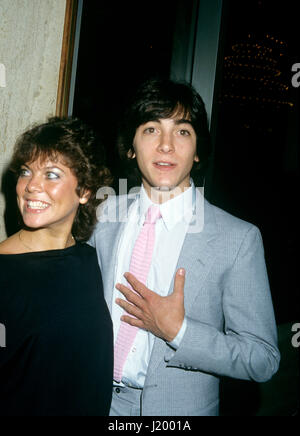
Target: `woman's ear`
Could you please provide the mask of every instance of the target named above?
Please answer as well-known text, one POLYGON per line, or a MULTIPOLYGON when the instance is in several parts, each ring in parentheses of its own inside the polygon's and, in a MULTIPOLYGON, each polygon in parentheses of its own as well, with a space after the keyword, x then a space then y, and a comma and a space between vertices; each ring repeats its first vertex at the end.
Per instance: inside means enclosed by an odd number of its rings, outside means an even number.
POLYGON ((91 195, 91 192, 89 190, 85 190, 81 195, 79 200, 80 204, 84 205, 85 204, 87 203, 91 195))
POLYGON ((135 153, 133 149, 130 149, 127 153, 128 160, 129 159, 134 159, 136 157, 135 153))

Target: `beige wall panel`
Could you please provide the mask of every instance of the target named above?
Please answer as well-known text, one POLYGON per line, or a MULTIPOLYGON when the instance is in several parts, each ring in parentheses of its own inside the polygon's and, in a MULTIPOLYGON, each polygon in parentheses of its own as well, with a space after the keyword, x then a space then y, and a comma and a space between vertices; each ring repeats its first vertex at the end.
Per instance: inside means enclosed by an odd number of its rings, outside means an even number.
MULTIPOLYGON (((45 120, 49 116, 55 114, 64 24, 66 0, 0 0, 0 59, 2 78, 0 82, 0 181, 11 156, 16 137, 33 124, 45 120), (5 83, 2 77, 5 73, 5 83)), ((6 237, 4 227, 3 216, 5 205, 3 194, 0 193, 0 241, 6 237)))

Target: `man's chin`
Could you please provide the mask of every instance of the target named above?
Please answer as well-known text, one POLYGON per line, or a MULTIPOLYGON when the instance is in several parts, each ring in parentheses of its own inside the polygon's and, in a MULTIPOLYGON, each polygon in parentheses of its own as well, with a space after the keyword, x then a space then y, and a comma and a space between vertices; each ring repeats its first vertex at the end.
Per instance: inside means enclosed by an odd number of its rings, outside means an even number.
POLYGON ((154 190, 162 192, 169 192, 175 189, 177 187, 175 186, 156 186, 158 187, 153 187, 154 190))

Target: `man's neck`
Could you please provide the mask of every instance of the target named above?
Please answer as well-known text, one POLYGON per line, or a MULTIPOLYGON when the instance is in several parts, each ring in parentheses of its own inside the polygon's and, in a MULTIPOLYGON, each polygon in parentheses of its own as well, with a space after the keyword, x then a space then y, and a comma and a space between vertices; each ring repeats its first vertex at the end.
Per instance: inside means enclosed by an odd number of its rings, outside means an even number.
POLYGON ((192 186, 190 185, 183 188, 179 187, 171 188, 173 189, 165 188, 153 188, 155 187, 148 188, 144 188, 150 200, 155 204, 162 204, 167 202, 182 194, 188 189, 192 186))

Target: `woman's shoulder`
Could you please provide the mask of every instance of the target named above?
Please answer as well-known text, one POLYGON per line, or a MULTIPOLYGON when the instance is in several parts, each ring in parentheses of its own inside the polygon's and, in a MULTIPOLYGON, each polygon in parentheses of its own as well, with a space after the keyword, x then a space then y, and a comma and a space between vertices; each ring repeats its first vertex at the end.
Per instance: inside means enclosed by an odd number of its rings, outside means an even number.
POLYGON ((2 242, 0 242, 0 255, 9 255, 16 254, 20 253, 21 248, 18 236, 18 234, 16 234, 8 238, 2 242))
POLYGON ((79 258, 80 258, 84 265, 86 265, 87 269, 91 270, 96 268, 98 270, 99 266, 97 252, 95 248, 84 242, 77 242, 76 246, 77 250, 77 254, 79 258))
POLYGON ((76 246, 79 254, 82 255, 89 257, 93 257, 97 258, 97 254, 96 249, 87 243, 85 242, 77 242, 76 246))

